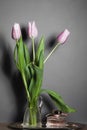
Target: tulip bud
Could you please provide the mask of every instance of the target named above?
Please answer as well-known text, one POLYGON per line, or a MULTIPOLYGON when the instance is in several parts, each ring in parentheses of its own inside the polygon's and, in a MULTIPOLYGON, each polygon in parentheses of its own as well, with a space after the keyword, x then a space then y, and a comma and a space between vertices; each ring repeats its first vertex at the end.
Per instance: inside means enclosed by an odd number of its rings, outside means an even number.
POLYGON ((17 23, 16 22, 12 28, 12 38, 15 40, 19 40, 21 36, 21 32, 20 25, 17 23))
POLYGON ((31 39, 32 37, 35 38, 38 36, 38 32, 35 22, 33 20, 32 24, 30 21, 28 24, 28 34, 31 39))
POLYGON ((70 34, 70 33, 66 28, 57 38, 58 43, 62 43, 61 44, 65 43, 67 39, 70 34))

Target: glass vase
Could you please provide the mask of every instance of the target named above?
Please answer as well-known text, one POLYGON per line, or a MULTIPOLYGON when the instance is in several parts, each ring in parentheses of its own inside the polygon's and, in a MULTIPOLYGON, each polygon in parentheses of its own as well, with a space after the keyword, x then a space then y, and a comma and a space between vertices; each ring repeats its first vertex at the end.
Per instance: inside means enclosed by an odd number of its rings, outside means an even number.
POLYGON ((42 102, 40 99, 39 104, 37 101, 34 105, 28 104, 27 104, 24 114, 22 126, 24 128, 37 127, 38 127, 38 128, 42 126, 41 119, 41 112, 42 102))

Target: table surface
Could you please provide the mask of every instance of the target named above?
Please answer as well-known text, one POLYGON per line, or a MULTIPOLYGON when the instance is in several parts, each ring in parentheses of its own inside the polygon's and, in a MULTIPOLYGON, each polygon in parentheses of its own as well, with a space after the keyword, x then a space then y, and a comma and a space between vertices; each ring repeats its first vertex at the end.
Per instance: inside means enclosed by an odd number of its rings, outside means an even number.
MULTIPOLYGON (((18 130, 18 128, 12 128, 10 127, 10 123, 8 124, 8 123, 0 123, 0 130, 18 130)), ((78 129, 79 128, 75 129, 75 130, 87 130, 87 125, 86 124, 80 124, 78 123, 79 125, 81 125, 81 128, 78 129)), ((58 130, 67 130, 67 129, 59 129, 59 128, 56 128, 56 129, 58 129, 58 130)), ((23 130, 23 128, 19 128, 19 130, 23 130)), ((49 129, 55 129, 55 128, 49 128, 49 129)), ((69 129, 69 130, 74 130, 74 129, 69 129)), ((26 130, 30 130, 30 128, 29 129, 26 129, 26 130)), ((43 130, 47 128, 43 128, 43 130)), ((37 129, 35 128, 35 129, 37 129)), ((24 130, 25 130, 25 129, 24 130)))

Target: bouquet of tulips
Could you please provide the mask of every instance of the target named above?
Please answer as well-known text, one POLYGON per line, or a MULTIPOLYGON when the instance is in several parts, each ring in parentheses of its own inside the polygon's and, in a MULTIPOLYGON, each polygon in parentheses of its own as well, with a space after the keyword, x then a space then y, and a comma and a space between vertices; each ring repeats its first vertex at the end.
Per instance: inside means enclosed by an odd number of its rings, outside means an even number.
MULTIPOLYGON (((72 108, 65 104, 62 98, 58 93, 53 91, 54 90, 42 89, 43 74, 44 70, 44 65, 45 63, 48 59, 59 46, 64 44, 66 41, 70 33, 66 28, 57 38, 57 42, 55 46, 45 59, 44 54, 44 45, 45 47, 44 41, 44 37, 42 36, 38 44, 36 50, 35 47, 35 39, 38 35, 38 31, 35 22, 29 22, 28 25, 28 35, 31 40, 32 46, 32 59, 30 56, 29 50, 25 43, 23 42, 20 25, 17 23, 16 22, 12 28, 12 38, 16 41, 16 45, 14 51, 14 57, 15 63, 17 67, 21 74, 24 84, 25 89, 26 89, 27 98, 29 105, 30 110, 31 108, 31 115, 35 115, 36 113, 35 114, 34 110, 36 107, 37 102, 38 98, 42 92, 44 92, 48 93, 55 102, 58 107, 58 109, 62 111, 63 112, 69 113, 71 112, 75 112, 75 109, 72 108)), ((34 117, 30 117, 34 119, 31 119, 31 124, 35 124, 36 122, 35 116, 34 117)))

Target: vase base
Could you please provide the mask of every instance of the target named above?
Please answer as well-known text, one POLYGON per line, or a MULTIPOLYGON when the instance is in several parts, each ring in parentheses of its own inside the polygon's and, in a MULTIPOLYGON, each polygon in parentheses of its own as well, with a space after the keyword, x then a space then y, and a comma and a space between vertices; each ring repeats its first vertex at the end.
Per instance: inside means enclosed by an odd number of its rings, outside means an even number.
POLYGON ((35 125, 30 125, 27 123, 22 123, 20 124, 22 128, 41 128, 42 126, 41 122, 40 124, 39 122, 38 124, 34 126, 35 125))

